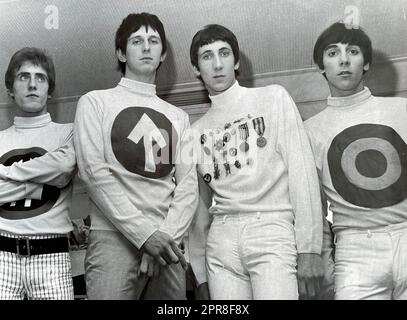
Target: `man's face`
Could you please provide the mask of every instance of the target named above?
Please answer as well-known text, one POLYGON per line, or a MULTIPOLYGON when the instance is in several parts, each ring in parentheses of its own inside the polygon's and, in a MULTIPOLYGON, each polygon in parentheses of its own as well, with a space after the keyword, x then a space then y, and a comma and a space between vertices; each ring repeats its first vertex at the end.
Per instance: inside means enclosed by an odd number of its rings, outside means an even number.
POLYGON ((199 70, 194 67, 194 71, 196 75, 201 77, 210 95, 217 95, 229 89, 234 83, 236 79, 235 76, 235 70, 237 70, 239 66, 239 61, 235 65, 233 51, 231 47, 227 42, 218 40, 210 44, 204 45, 198 49, 198 64, 199 70))
POLYGON ((359 46, 340 43, 336 43, 328 46, 325 50, 323 56, 323 60, 324 70, 320 70, 326 74, 332 97, 340 97, 352 95, 363 90, 363 71, 367 71, 369 68, 369 64, 364 65, 364 59, 363 54, 359 46))
POLYGON ((16 72, 12 92, 9 93, 13 97, 16 104, 19 108, 23 116, 38 116, 46 113, 47 109, 46 105, 48 97, 48 90, 49 86, 47 73, 42 66, 35 65, 30 62, 25 62, 16 72))
POLYGON ((126 63, 126 68, 125 77, 142 82, 154 83, 155 79, 156 71, 161 62, 164 61, 165 57, 162 53, 163 45, 159 33, 149 26, 148 31, 144 25, 140 29, 130 35, 127 42, 126 53, 124 54, 118 51, 118 56, 119 60, 126 63))

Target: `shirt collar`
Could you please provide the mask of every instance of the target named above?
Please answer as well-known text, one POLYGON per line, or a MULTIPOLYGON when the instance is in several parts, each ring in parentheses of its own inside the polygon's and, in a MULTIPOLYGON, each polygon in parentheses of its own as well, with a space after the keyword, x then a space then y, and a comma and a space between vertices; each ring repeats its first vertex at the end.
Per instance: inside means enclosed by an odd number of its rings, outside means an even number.
POLYGON ((234 84, 229 88, 225 91, 217 95, 213 95, 213 96, 209 95, 209 97, 212 103, 212 107, 220 107, 233 103, 239 99, 243 87, 240 86, 237 80, 236 80, 234 84))
POLYGON ((31 117, 15 117, 14 120, 14 126, 17 128, 33 128, 42 127, 48 124, 52 121, 51 118, 50 114, 48 112, 44 114, 39 116, 31 117))
POLYGON ((156 95, 156 85, 137 81, 128 78, 122 77, 118 85, 126 88, 134 92, 144 95, 148 96, 152 96, 156 95))
POLYGON ((371 97, 372 96, 370 91, 367 87, 363 87, 365 88, 361 91, 355 94, 349 96, 343 97, 335 97, 329 96, 327 101, 328 105, 328 106, 337 107, 346 107, 358 104, 365 101, 371 97))

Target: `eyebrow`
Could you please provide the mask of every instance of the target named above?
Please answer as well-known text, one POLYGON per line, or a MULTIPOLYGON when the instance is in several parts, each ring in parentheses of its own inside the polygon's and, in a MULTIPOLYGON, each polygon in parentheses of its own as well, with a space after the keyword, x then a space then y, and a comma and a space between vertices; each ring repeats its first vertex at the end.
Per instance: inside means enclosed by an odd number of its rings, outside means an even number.
MULTIPOLYGON (((29 72, 25 72, 25 71, 23 72, 19 72, 18 71, 17 76, 22 75, 31 75, 31 73, 29 72)), ((36 72, 36 73, 33 74, 36 75, 42 75, 46 77, 48 76, 44 73, 40 72, 36 72)))
MULTIPOLYGON (((17 72, 16 77, 23 76, 21 75, 26 76, 31 76, 31 73, 29 72, 24 71, 22 72, 17 72)), ((46 78, 48 82, 48 76, 44 73, 40 72, 36 72, 35 74, 34 72, 34 76, 42 76, 46 78)))
POLYGON ((212 50, 208 50, 204 51, 204 52, 199 55, 201 56, 205 55, 203 54, 211 53, 214 51, 212 50))
MULTIPOLYGON (((143 38, 143 36, 139 35, 134 35, 136 36, 129 37, 128 41, 133 39, 136 38, 143 38)), ((151 35, 147 38, 149 39, 154 38, 161 40, 161 38, 159 36, 155 35, 151 35)))
MULTIPOLYGON (((220 47, 222 48, 218 49, 218 52, 226 50, 228 51, 232 51, 233 50, 227 47, 220 47)), ((205 51, 199 56, 201 56, 207 53, 212 52, 215 50, 211 50, 209 49, 205 51)))
POLYGON ((327 46, 324 51, 326 51, 332 48, 336 48, 339 47, 335 44, 331 44, 327 46))

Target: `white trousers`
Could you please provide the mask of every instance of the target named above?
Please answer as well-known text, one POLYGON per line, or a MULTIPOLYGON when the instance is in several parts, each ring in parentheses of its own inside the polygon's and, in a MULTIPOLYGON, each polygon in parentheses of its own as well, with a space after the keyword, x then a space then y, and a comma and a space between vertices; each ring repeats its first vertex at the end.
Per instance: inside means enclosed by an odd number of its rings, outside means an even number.
POLYGON ((407 300, 407 223, 402 223, 372 230, 346 230, 338 232, 336 236, 335 271, 335 299, 342 300, 380 299, 381 300, 398 299, 407 300))
POLYGON ((208 281, 211 298, 215 300, 222 299, 228 300, 269 299, 298 299, 298 291, 296 273, 296 264, 297 256, 294 233, 293 216, 291 212, 279 213, 244 213, 229 215, 215 216, 211 225, 208 236, 206 252, 207 261, 208 281))

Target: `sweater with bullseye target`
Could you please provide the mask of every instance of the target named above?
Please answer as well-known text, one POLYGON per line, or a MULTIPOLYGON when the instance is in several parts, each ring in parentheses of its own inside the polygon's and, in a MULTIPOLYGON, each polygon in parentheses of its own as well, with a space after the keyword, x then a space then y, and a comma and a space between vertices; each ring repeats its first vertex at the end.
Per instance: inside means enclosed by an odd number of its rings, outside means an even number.
POLYGON ((330 204, 330 209, 333 213, 333 228, 334 232, 349 228, 368 229, 400 223, 407 222, 407 99, 392 97, 376 97, 372 95, 369 89, 365 87, 361 92, 345 97, 328 97, 327 108, 305 122, 312 146, 319 175, 325 193, 330 204))

